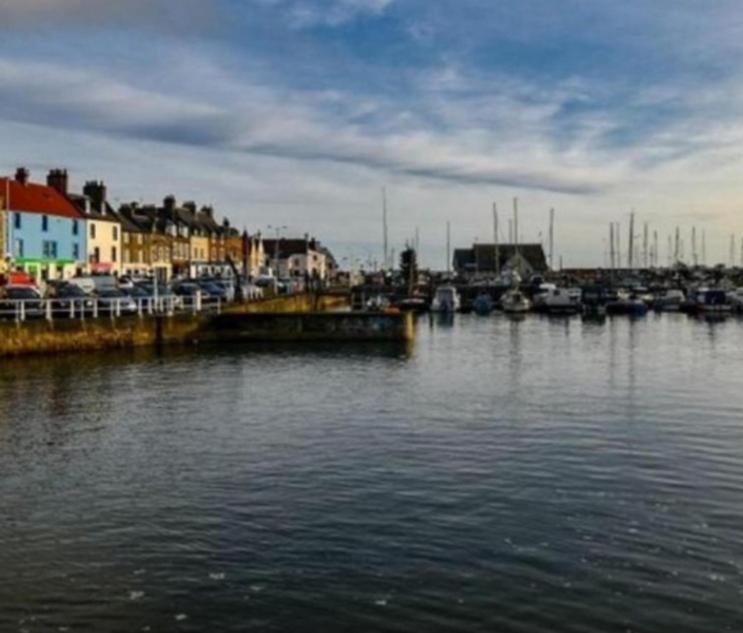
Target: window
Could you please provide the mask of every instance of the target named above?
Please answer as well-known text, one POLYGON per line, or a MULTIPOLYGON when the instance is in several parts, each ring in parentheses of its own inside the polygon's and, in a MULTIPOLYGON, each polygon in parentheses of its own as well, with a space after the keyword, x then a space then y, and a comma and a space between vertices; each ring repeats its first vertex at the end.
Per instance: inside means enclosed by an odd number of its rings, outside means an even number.
POLYGON ((96 237, 96 227, 95 223, 91 222, 90 227, 90 237, 91 239, 95 239, 96 237))
POLYGON ((117 260, 117 249, 115 246, 111 248, 111 260, 114 264, 117 260))
POLYGON ((73 259, 77 261, 80 257, 80 251, 79 244, 77 243, 73 243, 73 259))
POLYGON ((112 228, 113 238, 113 240, 118 240, 118 228, 115 224, 112 228))
POLYGON ((93 262, 96 263, 100 263, 100 251, 99 247, 95 247, 94 249, 93 258, 93 262))
POLYGON ((57 255, 57 242, 55 241, 44 240, 42 244, 43 257, 46 259, 56 259, 57 255))
MULTIPOLYGON (((22 239, 15 239, 15 256, 19 258, 24 258, 24 243, 22 239)), ((16 213, 16 217, 20 216, 16 213)))
POLYGON ((76 236, 79 234, 79 221, 77 220, 73 220, 72 229, 72 234, 76 236))
POLYGON ((48 216, 46 215, 42 215, 42 231, 47 233, 48 229, 48 216))
POLYGON ((17 229, 21 229, 21 213, 17 212, 14 215, 14 228, 17 229))

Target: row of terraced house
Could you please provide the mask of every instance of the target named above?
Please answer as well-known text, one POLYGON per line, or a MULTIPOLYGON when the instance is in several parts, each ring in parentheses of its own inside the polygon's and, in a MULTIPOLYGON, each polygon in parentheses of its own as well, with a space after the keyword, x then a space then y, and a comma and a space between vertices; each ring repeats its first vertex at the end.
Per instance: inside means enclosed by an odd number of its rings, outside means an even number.
POLYGON ((160 205, 135 203, 121 204, 116 210, 109 202, 105 183, 97 181, 86 182, 81 193, 70 193, 67 170, 55 169, 50 171, 44 184, 31 182, 26 168, 19 168, 13 178, 0 178, 0 243, 4 248, 4 256, 0 262, 0 273, 21 270, 38 280, 63 279, 82 274, 109 274, 142 277, 156 275, 162 278, 232 275, 237 272, 248 277, 258 276, 263 266, 273 266, 291 276, 308 275, 325 278, 332 267, 332 255, 313 240, 280 240, 278 249, 275 243, 266 244, 259 233, 252 234, 236 229, 226 217, 219 223, 212 207, 186 202, 178 204, 174 196, 167 196, 160 205))

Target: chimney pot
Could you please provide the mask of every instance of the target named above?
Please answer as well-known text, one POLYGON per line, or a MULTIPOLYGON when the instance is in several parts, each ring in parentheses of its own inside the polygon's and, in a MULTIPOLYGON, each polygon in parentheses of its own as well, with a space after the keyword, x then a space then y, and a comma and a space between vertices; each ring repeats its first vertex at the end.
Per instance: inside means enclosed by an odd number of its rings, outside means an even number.
POLYGON ((25 186, 28 182, 29 176, 29 171, 24 167, 20 167, 16 169, 15 180, 19 183, 25 186))

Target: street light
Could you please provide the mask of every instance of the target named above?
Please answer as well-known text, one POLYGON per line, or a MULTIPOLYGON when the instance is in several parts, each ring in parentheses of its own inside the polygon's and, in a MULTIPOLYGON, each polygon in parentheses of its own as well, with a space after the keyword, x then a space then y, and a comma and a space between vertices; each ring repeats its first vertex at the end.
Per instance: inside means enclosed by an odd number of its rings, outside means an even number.
POLYGON ((268 230, 274 230, 276 234, 274 253, 274 269, 273 273, 274 281, 274 291, 278 292, 278 282, 279 260, 279 246, 280 234, 282 230, 286 230, 289 228, 285 225, 275 226, 269 224, 267 227, 268 230))

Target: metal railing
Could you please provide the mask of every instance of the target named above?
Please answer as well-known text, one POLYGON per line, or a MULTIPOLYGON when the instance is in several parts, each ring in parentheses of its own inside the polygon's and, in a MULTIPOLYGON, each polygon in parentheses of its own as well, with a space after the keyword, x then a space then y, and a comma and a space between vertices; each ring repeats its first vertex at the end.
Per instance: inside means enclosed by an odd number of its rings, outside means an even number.
POLYGON ((134 298, 130 297, 113 297, 109 298, 97 297, 29 299, 14 299, 0 298, 0 320, 10 320, 21 322, 34 319, 52 321, 58 319, 86 319, 109 318, 114 319, 125 317, 184 314, 220 313, 227 302, 223 298, 200 295, 190 296, 169 295, 157 297, 134 298))

